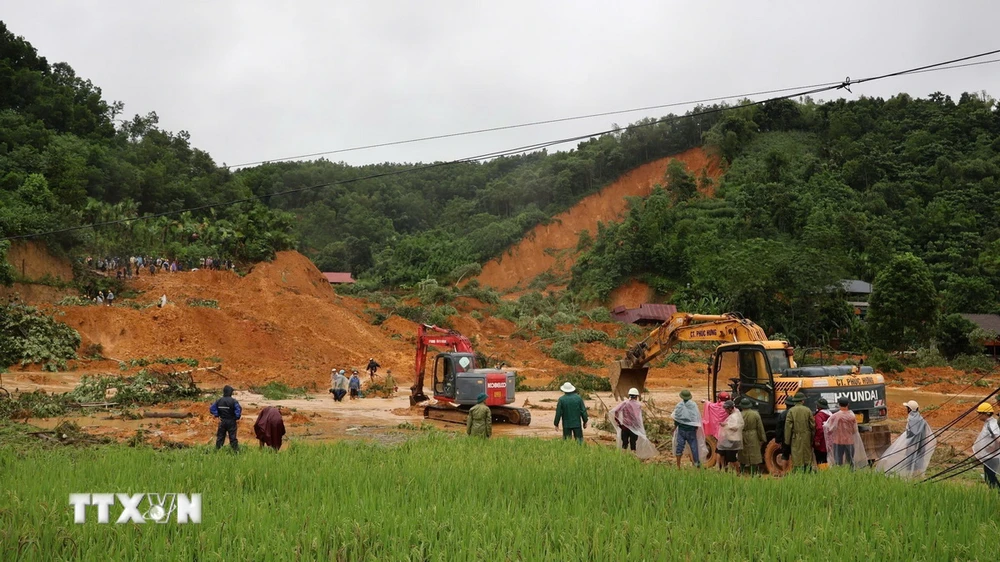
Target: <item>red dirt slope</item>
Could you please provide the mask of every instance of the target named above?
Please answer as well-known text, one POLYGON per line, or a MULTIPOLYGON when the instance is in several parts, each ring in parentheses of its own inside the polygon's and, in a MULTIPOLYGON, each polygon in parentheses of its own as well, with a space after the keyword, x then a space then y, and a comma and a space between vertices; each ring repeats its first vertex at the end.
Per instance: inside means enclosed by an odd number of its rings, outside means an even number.
POLYGON ((568 211, 556 216, 550 224, 537 226, 520 242, 499 258, 486 263, 478 279, 481 284, 502 290, 511 289, 519 284, 524 287, 540 274, 551 270, 557 263, 556 250, 567 250, 558 265, 566 272, 575 260, 574 252, 580 232, 588 230, 595 235, 599 221, 607 222, 618 220, 626 208, 625 196, 648 196, 655 184, 662 184, 665 171, 671 160, 680 160, 694 176, 699 177, 704 173, 710 178, 717 179, 722 172, 718 158, 710 157, 702 148, 694 148, 684 152, 649 163, 632 170, 598 193, 588 196, 568 211))

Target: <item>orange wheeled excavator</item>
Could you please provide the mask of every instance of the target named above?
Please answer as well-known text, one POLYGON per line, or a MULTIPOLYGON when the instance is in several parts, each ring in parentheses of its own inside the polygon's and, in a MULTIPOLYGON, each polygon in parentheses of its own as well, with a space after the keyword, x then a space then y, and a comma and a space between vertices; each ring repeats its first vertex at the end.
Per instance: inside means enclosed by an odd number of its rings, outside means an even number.
POLYGON ((516 375, 512 372, 479 367, 470 340, 458 332, 431 325, 420 325, 418 329, 415 365, 415 380, 411 389, 410 406, 430 402, 430 398, 423 392, 427 355, 430 347, 444 347, 452 351, 440 353, 434 357, 432 389, 435 402, 424 406, 424 418, 460 423, 465 423, 470 408, 477 403, 478 396, 484 392, 487 396, 486 405, 490 407, 494 422, 502 422, 520 425, 529 425, 531 420, 530 410, 508 406, 514 402, 516 375))

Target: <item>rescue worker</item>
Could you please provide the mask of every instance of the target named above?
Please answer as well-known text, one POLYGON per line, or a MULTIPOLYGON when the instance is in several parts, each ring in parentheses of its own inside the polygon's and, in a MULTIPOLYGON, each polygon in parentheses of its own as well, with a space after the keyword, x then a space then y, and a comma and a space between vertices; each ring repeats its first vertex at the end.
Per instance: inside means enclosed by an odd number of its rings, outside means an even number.
POLYGON ((720 454, 720 460, 719 465, 721 470, 727 470, 731 469, 738 472, 739 468, 737 457, 738 453, 743 447, 742 435, 743 431, 743 416, 735 410, 735 405, 732 400, 727 400, 723 405, 728 416, 720 427, 719 437, 716 447, 716 452, 720 454))
POLYGON ((582 398, 576 391, 574 385, 567 381, 559 388, 565 394, 558 400, 555 414, 554 425, 558 428, 561 420, 563 424, 563 439, 567 439, 572 435, 579 443, 583 444, 583 431, 586 427, 589 420, 586 406, 582 398))
POLYGON ((285 434, 285 429, 279 407, 267 406, 261 410, 255 422, 254 427, 255 436, 259 441, 261 448, 266 445, 271 447, 276 451, 280 450, 282 443, 282 439, 285 434))
POLYGON ((671 417, 676 426, 674 437, 676 465, 680 469, 680 462, 686 444, 690 446, 692 461, 696 467, 700 467, 700 447, 698 435, 699 430, 704 435, 702 427, 702 419, 697 407, 692 400, 692 393, 685 388, 679 395, 682 400, 676 405, 671 417))
POLYGON ((487 393, 480 393, 477 397, 477 404, 470 409, 467 419, 467 435, 487 439, 491 437, 492 433, 492 414, 490 408, 485 404, 487 397, 487 393))
POLYGON ((974 443, 973 448, 974 456, 983 464, 985 481, 990 488, 1000 488, 1000 483, 996 474, 1000 471, 1000 425, 994 415, 993 407, 984 402, 977 407, 978 418, 985 423, 983 428, 974 443))
POLYGON ((817 464, 821 470, 826 468, 828 452, 825 436, 824 425, 831 415, 828 401, 824 398, 817 399, 817 410, 814 416, 815 428, 813 443, 814 454, 816 459, 817 464))
POLYGON ((759 467, 763 462, 762 449, 766 436, 761 416, 753 406, 753 402, 749 398, 743 397, 739 405, 743 419, 743 448, 738 452, 738 457, 742 471, 754 475, 759 472, 759 467))
POLYGON ((376 372, 380 366, 374 359, 375 358, 370 358, 368 363, 366 367, 366 371, 369 372, 370 377, 370 381, 374 381, 376 374, 376 372))
POLYGON ((223 396, 211 404, 210 408, 210 412, 213 417, 219 418, 219 423, 217 431, 216 448, 218 450, 223 446, 227 434, 233 451, 238 451, 237 427, 237 423, 240 419, 242 414, 242 409, 240 403, 232 397, 233 393, 233 388, 229 385, 225 385, 223 391, 223 396))
POLYGON ((795 404, 789 411, 785 420, 784 435, 789 444, 791 455, 790 462, 793 470, 801 470, 808 472, 812 470, 813 456, 813 443, 816 426, 813 414, 804 404, 805 395, 797 392, 794 398, 795 404))
POLYGON ((357 370, 354 370, 351 377, 350 376, 349 385, 350 399, 353 400, 359 398, 361 385, 357 370))
POLYGON ((876 465, 876 469, 886 473, 906 477, 922 477, 928 466, 937 444, 937 440, 930 427, 919 412, 919 404, 913 400, 904 403, 907 409, 907 424, 905 429, 882 455, 876 465))
POLYGON ((636 447, 639 436, 637 432, 643 427, 641 407, 638 400, 639 396, 639 392, 637 388, 631 388, 628 392, 628 399, 622 403, 613 410, 613 415, 614 425, 620 429, 620 439, 622 449, 630 449, 636 452, 636 447))
POLYGON ((827 433, 827 445, 832 447, 834 465, 846 465, 854 466, 855 448, 855 434, 858 433, 856 416, 849 408, 849 400, 845 395, 838 399, 839 410, 829 417, 825 425, 827 433))
POLYGON ((716 402, 705 402, 704 411, 702 418, 702 426, 706 436, 712 436, 719 439, 719 429, 724 420, 728 417, 722 404, 731 399, 729 392, 722 391, 718 393, 716 402))
POLYGON ((338 371, 334 370, 335 374, 333 378, 331 391, 336 402, 341 402, 348 391, 349 387, 349 383, 344 370, 342 369, 338 371))
POLYGON ((785 426, 788 414, 790 410, 795 404, 795 396, 789 397, 786 394, 785 403, 785 409, 778 414, 776 429, 775 440, 780 446, 780 457, 784 457, 786 465, 790 462, 791 453, 790 442, 790 436, 786 439, 785 430, 785 426))

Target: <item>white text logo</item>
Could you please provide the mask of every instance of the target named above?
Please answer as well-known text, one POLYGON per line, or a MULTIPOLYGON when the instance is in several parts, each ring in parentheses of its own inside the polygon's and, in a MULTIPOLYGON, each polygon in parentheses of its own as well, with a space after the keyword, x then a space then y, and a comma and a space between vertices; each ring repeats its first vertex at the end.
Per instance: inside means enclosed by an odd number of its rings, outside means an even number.
POLYGON ((115 522, 116 524, 153 522, 164 524, 170 520, 171 515, 175 514, 176 522, 181 524, 201 522, 201 494, 184 494, 170 493, 160 494, 154 493, 126 494, 99 493, 101 494, 69 494, 69 504, 74 507, 74 523, 81 524, 86 522, 89 505, 96 507, 98 523, 106 524, 110 522, 111 507, 117 503, 122 507, 115 522))

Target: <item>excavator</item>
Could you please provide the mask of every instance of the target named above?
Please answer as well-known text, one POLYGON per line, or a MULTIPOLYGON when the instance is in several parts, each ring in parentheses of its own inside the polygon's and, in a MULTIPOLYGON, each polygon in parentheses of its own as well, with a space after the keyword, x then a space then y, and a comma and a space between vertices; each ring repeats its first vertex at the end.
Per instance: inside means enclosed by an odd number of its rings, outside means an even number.
MULTIPOLYGON (((618 399, 624 399, 628 388, 645 388, 649 363, 682 342, 720 342, 710 357, 708 368, 708 395, 714 400, 721 391, 730 391, 735 402, 748 397, 761 415, 767 436, 767 443, 764 453, 765 464, 771 474, 783 474, 788 468, 779 458, 780 446, 774 439, 780 411, 785 409, 785 400, 799 391, 806 395, 805 405, 814 411, 818 398, 824 398, 832 405, 842 396, 849 397, 851 410, 855 413, 869 459, 877 459, 890 445, 891 437, 888 427, 873 423, 887 420, 887 410, 884 377, 870 367, 847 365, 798 367, 794 360, 794 349, 787 341, 770 340, 760 326, 736 314, 704 315, 677 312, 641 341, 629 349, 624 358, 611 364, 609 372, 613 394, 618 399)), ((709 460, 709 466, 715 458, 714 453, 709 460)))
POLYGON ((433 396, 435 403, 424 405, 425 418, 465 424, 470 407, 477 403, 478 396, 482 393, 487 393, 486 405, 490 408, 494 422, 529 425, 531 420, 529 409, 507 406, 514 402, 516 376, 513 372, 478 367, 475 353, 469 339, 456 331, 425 324, 418 327, 415 367, 415 380, 411 390, 410 401, 411 407, 431 401, 424 393, 425 368, 429 347, 444 347, 452 350, 435 355, 433 371, 433 396))

